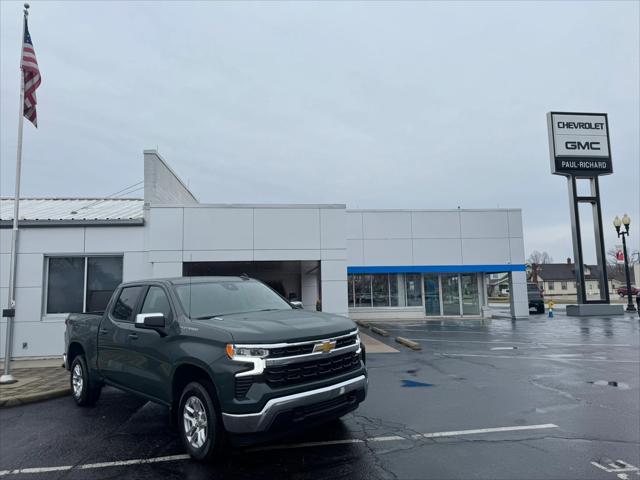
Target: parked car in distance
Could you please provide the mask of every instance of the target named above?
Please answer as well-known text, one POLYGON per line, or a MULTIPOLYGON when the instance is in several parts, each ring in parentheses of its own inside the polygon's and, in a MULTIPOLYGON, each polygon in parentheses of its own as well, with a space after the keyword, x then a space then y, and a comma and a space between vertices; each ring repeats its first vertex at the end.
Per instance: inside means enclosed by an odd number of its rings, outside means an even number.
POLYGON ((529 309, 535 308, 537 313, 545 313, 544 298, 543 294, 537 284, 533 283, 527 283, 527 289, 529 305, 529 309))
MULTIPOLYGON (((617 289, 618 296, 622 297, 626 297, 627 293, 627 288, 626 286, 622 286, 617 289)), ((634 296, 638 295, 640 293, 640 289, 632 285, 631 288, 631 295, 634 296)))
POLYGON ((365 351, 355 323, 346 317, 301 309, 299 303, 292 304, 261 282, 245 277, 191 277, 125 283, 116 288, 103 314, 70 314, 66 321, 64 362, 69 371, 73 398, 79 406, 91 406, 98 400, 103 385, 110 385, 169 407, 186 450, 194 459, 206 461, 218 457, 226 444, 245 445, 342 416, 355 409, 365 399, 368 385, 365 351))

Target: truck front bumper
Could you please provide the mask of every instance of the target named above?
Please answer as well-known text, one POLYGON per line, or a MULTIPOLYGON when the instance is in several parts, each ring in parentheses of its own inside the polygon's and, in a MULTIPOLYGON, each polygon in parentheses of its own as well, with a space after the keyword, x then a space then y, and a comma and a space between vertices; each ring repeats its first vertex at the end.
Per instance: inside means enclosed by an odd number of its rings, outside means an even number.
POLYGON ((358 402, 365 398, 368 382, 366 375, 360 376, 329 386, 272 399, 268 401, 260 412, 247 414, 241 414, 221 413, 226 432, 237 434, 265 432, 271 428, 278 415, 295 411, 300 408, 316 406, 325 411, 330 408, 331 400, 335 401, 341 397, 347 398, 351 396, 355 398, 356 392, 361 394, 358 402))

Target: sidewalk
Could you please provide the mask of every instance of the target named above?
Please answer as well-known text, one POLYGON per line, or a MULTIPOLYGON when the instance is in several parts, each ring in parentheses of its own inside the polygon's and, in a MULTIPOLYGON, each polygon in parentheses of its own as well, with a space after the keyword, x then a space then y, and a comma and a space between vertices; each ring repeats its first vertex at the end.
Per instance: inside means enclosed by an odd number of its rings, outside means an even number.
MULTIPOLYGON (((11 407, 67 395, 70 393, 69 378, 69 372, 62 368, 62 360, 58 357, 50 359, 20 360, 11 361, 11 373, 18 381, 12 384, 0 385, 0 408, 11 407)), ((5 366, 0 362, 0 370, 5 366)))

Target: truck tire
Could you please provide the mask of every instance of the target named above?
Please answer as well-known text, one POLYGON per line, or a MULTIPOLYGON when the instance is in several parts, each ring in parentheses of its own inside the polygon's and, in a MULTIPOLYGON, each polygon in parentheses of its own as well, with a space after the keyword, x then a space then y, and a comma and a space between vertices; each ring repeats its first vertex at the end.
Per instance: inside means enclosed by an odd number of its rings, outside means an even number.
POLYGON ((75 357, 71 366, 70 380, 71 392, 74 400, 78 406, 91 406, 95 404, 99 398, 102 389, 100 384, 96 382, 91 377, 84 355, 80 354, 75 357))
POLYGON ((205 380, 197 380, 186 385, 180 398, 177 421, 181 439, 186 451, 193 459, 203 462, 211 462, 218 459, 223 450, 225 433, 220 421, 219 414, 213 400, 213 385, 205 380))

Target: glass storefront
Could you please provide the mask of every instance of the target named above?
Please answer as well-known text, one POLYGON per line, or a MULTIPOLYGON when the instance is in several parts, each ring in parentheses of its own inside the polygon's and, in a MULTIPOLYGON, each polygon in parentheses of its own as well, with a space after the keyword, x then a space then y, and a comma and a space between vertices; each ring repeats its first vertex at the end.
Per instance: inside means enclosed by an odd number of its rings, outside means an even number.
POLYGON ((353 275, 354 301, 354 307, 372 307, 371 282, 371 275, 353 275))
POLYGON ((425 305, 425 314, 428 316, 440 316, 440 297, 439 276, 436 274, 424 274, 424 283, 425 305))
MULTIPOLYGON (((348 275, 349 301, 349 307, 357 308, 392 307, 405 306, 407 305, 404 293, 404 284, 399 285, 399 282, 404 282, 404 276, 395 274, 384 274, 362 275, 348 275)), ((418 293, 420 303, 422 294, 418 293)))
POLYGON ((458 274, 445 274, 441 276, 442 286, 443 308, 443 316, 459 316, 460 314, 459 278, 458 274))
POLYGON ((422 274, 405 274, 405 281, 406 303, 407 306, 422 306, 422 274))
POLYGON ((380 275, 372 275, 372 291, 373 307, 380 307, 389 306, 389 283, 388 274, 382 274, 380 275))
POLYGON ((348 300, 350 308, 423 307, 425 316, 476 316, 480 314, 481 299, 479 294, 478 275, 474 273, 455 274, 451 273, 440 274, 436 273, 408 273, 404 274, 348 274, 348 300))
POLYGON ((476 274, 461 274, 461 285, 462 301, 463 315, 480 315, 480 301, 478 293, 478 286, 476 274))

